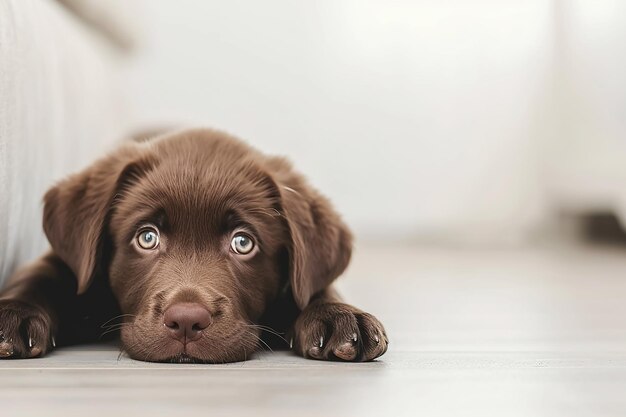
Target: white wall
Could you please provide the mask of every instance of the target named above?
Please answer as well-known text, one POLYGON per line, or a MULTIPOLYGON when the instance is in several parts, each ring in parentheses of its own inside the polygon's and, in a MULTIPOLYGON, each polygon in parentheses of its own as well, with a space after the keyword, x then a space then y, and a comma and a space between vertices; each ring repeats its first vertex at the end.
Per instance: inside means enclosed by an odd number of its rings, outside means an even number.
POLYGON ((554 162, 546 167, 547 193, 551 199, 551 204, 569 211, 612 210, 621 217, 626 227, 626 2, 619 0, 557 0, 555 4, 555 65, 554 69, 555 101, 554 123, 559 134, 554 136, 549 154, 554 162))
POLYGON ((536 144, 551 132, 544 125, 553 53, 552 3, 543 0, 441 1, 326 0, 322 1, 181 1, 153 0, 145 2, 146 45, 130 72, 134 82, 132 93, 137 120, 144 124, 183 122, 220 127, 244 138, 265 151, 289 155, 314 183, 332 198, 361 238, 451 238, 455 240, 515 241, 540 219, 544 206, 538 180, 536 144))

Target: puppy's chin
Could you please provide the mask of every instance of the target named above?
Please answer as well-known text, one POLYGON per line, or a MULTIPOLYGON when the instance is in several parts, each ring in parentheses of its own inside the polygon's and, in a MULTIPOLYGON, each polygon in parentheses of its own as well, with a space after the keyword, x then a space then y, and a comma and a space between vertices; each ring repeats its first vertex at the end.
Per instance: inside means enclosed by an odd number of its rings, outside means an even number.
POLYGON ((230 334, 219 334, 220 332, 210 333, 198 340, 189 342, 185 345, 179 341, 173 339, 162 330, 163 326, 146 329, 135 325, 125 327, 121 333, 122 348, 132 359, 151 362, 180 363, 211 363, 216 364, 243 361, 247 359, 257 350, 259 337, 258 332, 254 329, 248 329, 241 325, 232 325, 230 334))

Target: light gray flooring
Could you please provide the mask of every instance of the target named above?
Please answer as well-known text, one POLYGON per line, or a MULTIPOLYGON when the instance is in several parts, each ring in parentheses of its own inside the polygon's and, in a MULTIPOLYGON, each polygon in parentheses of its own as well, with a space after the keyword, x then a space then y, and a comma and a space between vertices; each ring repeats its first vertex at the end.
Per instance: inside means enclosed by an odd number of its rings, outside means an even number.
POLYGON ((451 415, 502 416, 625 416, 626 412, 626 249, 570 247, 465 250, 399 246, 359 247, 349 272, 339 286, 351 302, 377 315, 386 326, 391 342, 389 352, 378 361, 364 364, 327 363, 300 359, 288 353, 261 353, 248 362, 225 365, 171 365, 136 362, 119 355, 115 346, 105 345, 60 349, 42 360, 0 361, 0 416, 111 416, 117 413, 153 416, 193 415, 316 416, 428 416, 451 415))

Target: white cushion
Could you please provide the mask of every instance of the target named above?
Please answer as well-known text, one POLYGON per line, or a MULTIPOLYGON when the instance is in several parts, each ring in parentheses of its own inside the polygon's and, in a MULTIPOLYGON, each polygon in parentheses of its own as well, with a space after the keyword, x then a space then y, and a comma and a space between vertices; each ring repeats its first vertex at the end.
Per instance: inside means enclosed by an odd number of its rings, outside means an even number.
POLYGON ((86 165, 107 148, 128 129, 128 125, 123 100, 122 66, 125 55, 114 42, 94 31, 69 10, 55 1, 5 0, 0 3, 0 282, 6 279, 16 266, 41 254, 49 245, 42 232, 42 196, 56 180, 86 165))

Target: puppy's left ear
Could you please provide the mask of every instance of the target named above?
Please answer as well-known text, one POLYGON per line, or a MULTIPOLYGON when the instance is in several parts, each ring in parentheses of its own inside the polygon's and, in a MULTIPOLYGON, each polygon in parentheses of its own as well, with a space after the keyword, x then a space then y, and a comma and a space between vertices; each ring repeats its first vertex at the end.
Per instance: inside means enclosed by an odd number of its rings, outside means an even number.
POLYGON ((352 249, 352 234, 327 199, 309 185, 303 177, 294 171, 287 160, 280 158, 269 158, 268 163, 271 175, 279 191, 282 214, 286 218, 291 240, 289 250, 290 265, 289 272, 293 296, 299 308, 304 309, 308 304, 312 296, 329 286, 346 268, 350 260, 352 249))
POLYGON ((132 144, 123 147, 96 162, 88 168, 61 181, 47 192, 44 198, 44 215, 43 222, 44 230, 55 254, 61 258, 75 274, 77 281, 77 292, 80 294, 86 291, 97 271, 98 262, 101 258, 104 245, 104 233, 108 216, 116 196, 127 182, 139 175, 140 171, 145 170, 147 163, 143 155, 143 145, 132 144))

